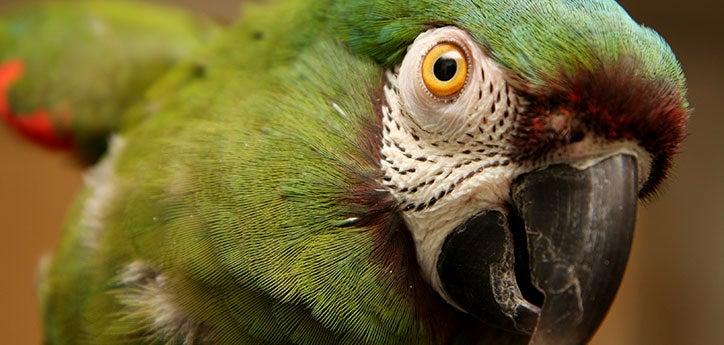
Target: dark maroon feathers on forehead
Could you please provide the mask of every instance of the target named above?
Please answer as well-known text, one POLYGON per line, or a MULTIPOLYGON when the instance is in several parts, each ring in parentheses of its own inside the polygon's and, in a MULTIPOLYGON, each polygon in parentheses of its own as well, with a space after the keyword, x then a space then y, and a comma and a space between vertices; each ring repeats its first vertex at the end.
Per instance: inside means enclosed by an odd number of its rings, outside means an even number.
POLYGON ((686 133, 686 127, 689 116, 689 109, 683 92, 668 80, 648 80, 639 78, 634 60, 622 59, 621 63, 599 68, 595 71, 583 70, 573 74, 564 75, 549 83, 546 89, 529 91, 531 105, 520 118, 516 127, 521 131, 513 136, 512 143, 523 158, 531 159, 530 153, 543 154, 560 145, 580 140, 584 132, 593 132, 609 141, 628 140, 637 142, 652 155, 651 173, 640 194, 644 198, 653 194, 670 169, 673 157, 679 150, 686 133), (552 125, 553 115, 566 115, 570 123, 563 132, 556 133, 552 125))

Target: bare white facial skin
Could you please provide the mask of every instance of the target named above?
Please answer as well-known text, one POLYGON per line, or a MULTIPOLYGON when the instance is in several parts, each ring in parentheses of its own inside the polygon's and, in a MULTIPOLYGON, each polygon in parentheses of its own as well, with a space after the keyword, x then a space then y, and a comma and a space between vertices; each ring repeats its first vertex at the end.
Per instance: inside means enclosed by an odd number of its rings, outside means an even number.
POLYGON ((458 225, 483 210, 500 208, 508 198, 508 189, 516 169, 505 155, 505 134, 513 124, 514 118, 525 105, 507 85, 502 71, 472 40, 466 32, 453 27, 446 27, 422 33, 411 46, 397 73, 389 72, 384 94, 387 102, 382 110, 384 127, 382 167, 386 174, 384 183, 402 205, 404 218, 416 244, 419 263, 425 276, 439 293, 443 293, 436 269, 437 257, 445 238, 458 225), (425 86, 420 72, 423 59, 434 46, 445 42, 455 43, 467 53, 468 73, 466 85, 457 95, 443 99, 434 96, 425 86))
POLYGON ((637 145, 625 142, 605 143, 588 134, 581 142, 560 149, 546 164, 534 166, 512 160, 508 138, 512 134, 517 117, 527 108, 527 102, 508 84, 506 72, 464 31, 454 27, 444 27, 430 30, 420 35, 410 47, 401 65, 386 74, 387 82, 384 88, 382 157, 381 166, 385 174, 382 182, 401 205, 403 217, 415 242, 418 262, 426 279, 447 301, 454 305, 444 292, 436 270, 438 255, 448 234, 468 219, 486 210, 496 210, 505 214, 512 181, 521 174, 553 164, 575 162, 574 166, 583 169, 615 154, 628 153, 639 158, 641 186, 647 177, 650 164, 649 156, 637 145), (465 51, 468 71, 466 84, 458 94, 443 98, 434 96, 425 85, 421 71, 423 60, 430 49, 441 43, 453 43, 465 51))

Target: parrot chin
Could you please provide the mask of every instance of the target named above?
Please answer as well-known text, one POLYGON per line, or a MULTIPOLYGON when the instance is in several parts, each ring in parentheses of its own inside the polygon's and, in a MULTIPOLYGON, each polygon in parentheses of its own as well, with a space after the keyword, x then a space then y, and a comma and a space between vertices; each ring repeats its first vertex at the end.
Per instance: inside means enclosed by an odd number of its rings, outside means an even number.
POLYGON ((551 166, 519 176, 511 186, 512 205, 506 210, 482 212, 463 223, 446 238, 438 259, 437 270, 446 294, 456 306, 486 323, 518 333, 531 335, 530 344, 581 344, 590 339, 606 315, 620 284, 629 255, 635 221, 638 189, 637 184, 637 161, 632 155, 619 154, 582 170, 565 164, 551 166))

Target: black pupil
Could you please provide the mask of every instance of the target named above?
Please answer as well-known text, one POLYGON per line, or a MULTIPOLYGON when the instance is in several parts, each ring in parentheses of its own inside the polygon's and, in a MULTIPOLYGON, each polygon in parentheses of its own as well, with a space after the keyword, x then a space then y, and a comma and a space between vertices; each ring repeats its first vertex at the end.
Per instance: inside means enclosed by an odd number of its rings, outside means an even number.
POLYGON ((452 79, 455 75, 457 71, 457 64, 456 60, 451 58, 441 57, 435 62, 433 71, 436 78, 441 81, 448 81, 452 79))

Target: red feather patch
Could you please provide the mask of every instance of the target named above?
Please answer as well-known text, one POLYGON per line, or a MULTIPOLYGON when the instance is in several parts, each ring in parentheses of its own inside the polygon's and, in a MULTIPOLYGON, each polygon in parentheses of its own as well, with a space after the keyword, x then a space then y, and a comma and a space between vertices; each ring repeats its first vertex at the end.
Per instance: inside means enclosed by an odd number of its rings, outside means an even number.
POLYGON ((8 93, 9 89, 12 84, 21 78, 24 73, 25 66, 22 60, 11 60, 5 62, 0 65, 0 117, 7 125, 18 133, 31 141, 47 148, 56 149, 69 149, 73 147, 73 142, 72 137, 68 134, 58 132, 55 127, 48 111, 40 109, 28 114, 14 114, 9 104, 8 93))

